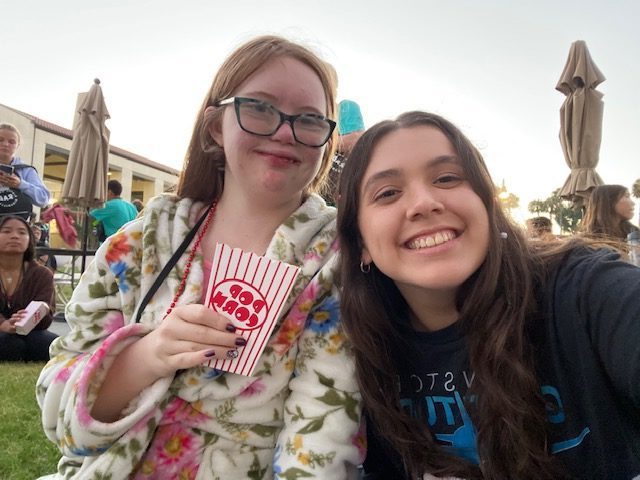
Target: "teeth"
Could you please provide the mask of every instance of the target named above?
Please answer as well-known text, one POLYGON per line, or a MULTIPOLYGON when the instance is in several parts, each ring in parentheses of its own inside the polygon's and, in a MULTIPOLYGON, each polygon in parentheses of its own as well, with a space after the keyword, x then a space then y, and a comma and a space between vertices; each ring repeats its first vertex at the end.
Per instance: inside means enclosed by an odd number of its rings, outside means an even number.
POLYGON ((420 238, 415 240, 411 242, 408 246, 411 249, 430 248, 444 243, 454 239, 456 235, 451 231, 444 231, 442 232, 438 232, 434 235, 420 238))

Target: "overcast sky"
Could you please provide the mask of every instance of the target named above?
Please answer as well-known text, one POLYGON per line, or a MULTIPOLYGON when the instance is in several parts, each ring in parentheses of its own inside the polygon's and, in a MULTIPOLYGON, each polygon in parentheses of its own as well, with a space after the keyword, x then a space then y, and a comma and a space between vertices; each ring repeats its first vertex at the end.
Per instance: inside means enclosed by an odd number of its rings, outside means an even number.
POLYGON ((281 34, 309 45, 335 65, 339 76, 339 98, 359 101, 368 126, 407 110, 422 109, 442 114, 461 127, 481 150, 498 185, 504 180, 509 190, 520 196, 524 208, 531 199, 544 198, 563 184, 569 173, 558 139, 560 106, 565 97, 555 89, 573 40, 585 40, 594 60, 607 79, 598 89, 604 94, 604 125, 598 172, 606 182, 630 186, 640 173, 637 143, 640 130, 640 1, 481 0, 473 1, 387 0, 325 1, 285 0, 272 1, 218 0, 149 1, 131 0, 60 0, 53 2, 13 0, 2 6, 2 79, 0 83, 0 103, 71 129, 77 93, 88 90, 96 76, 100 78, 110 115, 111 144, 175 168, 180 168, 197 111, 219 65, 232 49, 253 36, 265 33, 281 34))

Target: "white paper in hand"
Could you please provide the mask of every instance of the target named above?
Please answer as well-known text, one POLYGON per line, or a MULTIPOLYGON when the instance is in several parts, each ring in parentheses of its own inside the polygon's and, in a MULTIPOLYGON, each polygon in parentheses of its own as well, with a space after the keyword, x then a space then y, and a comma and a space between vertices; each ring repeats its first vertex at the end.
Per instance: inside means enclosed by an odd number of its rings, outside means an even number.
POLYGON ((42 319, 42 318, 46 316, 49 311, 49 306, 47 303, 40 301, 31 301, 25 309, 23 317, 20 321, 15 323, 16 333, 20 335, 28 335, 42 319))

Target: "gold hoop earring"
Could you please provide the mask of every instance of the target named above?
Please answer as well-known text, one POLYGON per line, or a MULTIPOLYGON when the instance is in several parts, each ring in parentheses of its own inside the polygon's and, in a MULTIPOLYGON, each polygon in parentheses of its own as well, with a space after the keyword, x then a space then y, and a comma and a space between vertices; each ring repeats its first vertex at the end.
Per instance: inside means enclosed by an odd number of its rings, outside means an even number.
POLYGON ((370 272, 371 268, 371 264, 364 264, 364 262, 362 260, 360 263, 360 269, 363 274, 367 274, 370 272))

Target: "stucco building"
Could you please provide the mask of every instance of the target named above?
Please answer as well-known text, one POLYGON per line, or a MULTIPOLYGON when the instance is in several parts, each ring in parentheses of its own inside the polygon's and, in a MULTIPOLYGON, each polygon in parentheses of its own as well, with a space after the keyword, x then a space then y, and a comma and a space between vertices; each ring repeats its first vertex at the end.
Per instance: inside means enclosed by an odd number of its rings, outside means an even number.
MULTIPOLYGON (((66 173, 73 134, 71 130, 41 119, 31 114, 0 104, 0 123, 12 123, 21 133, 21 143, 16 153, 24 163, 34 165, 51 193, 51 204, 59 202, 66 173)), ((172 191, 177 183, 179 171, 110 144, 108 164, 109 179, 117 179, 123 186, 122 198, 129 200, 139 199, 145 204, 152 197, 166 191, 172 191)))

